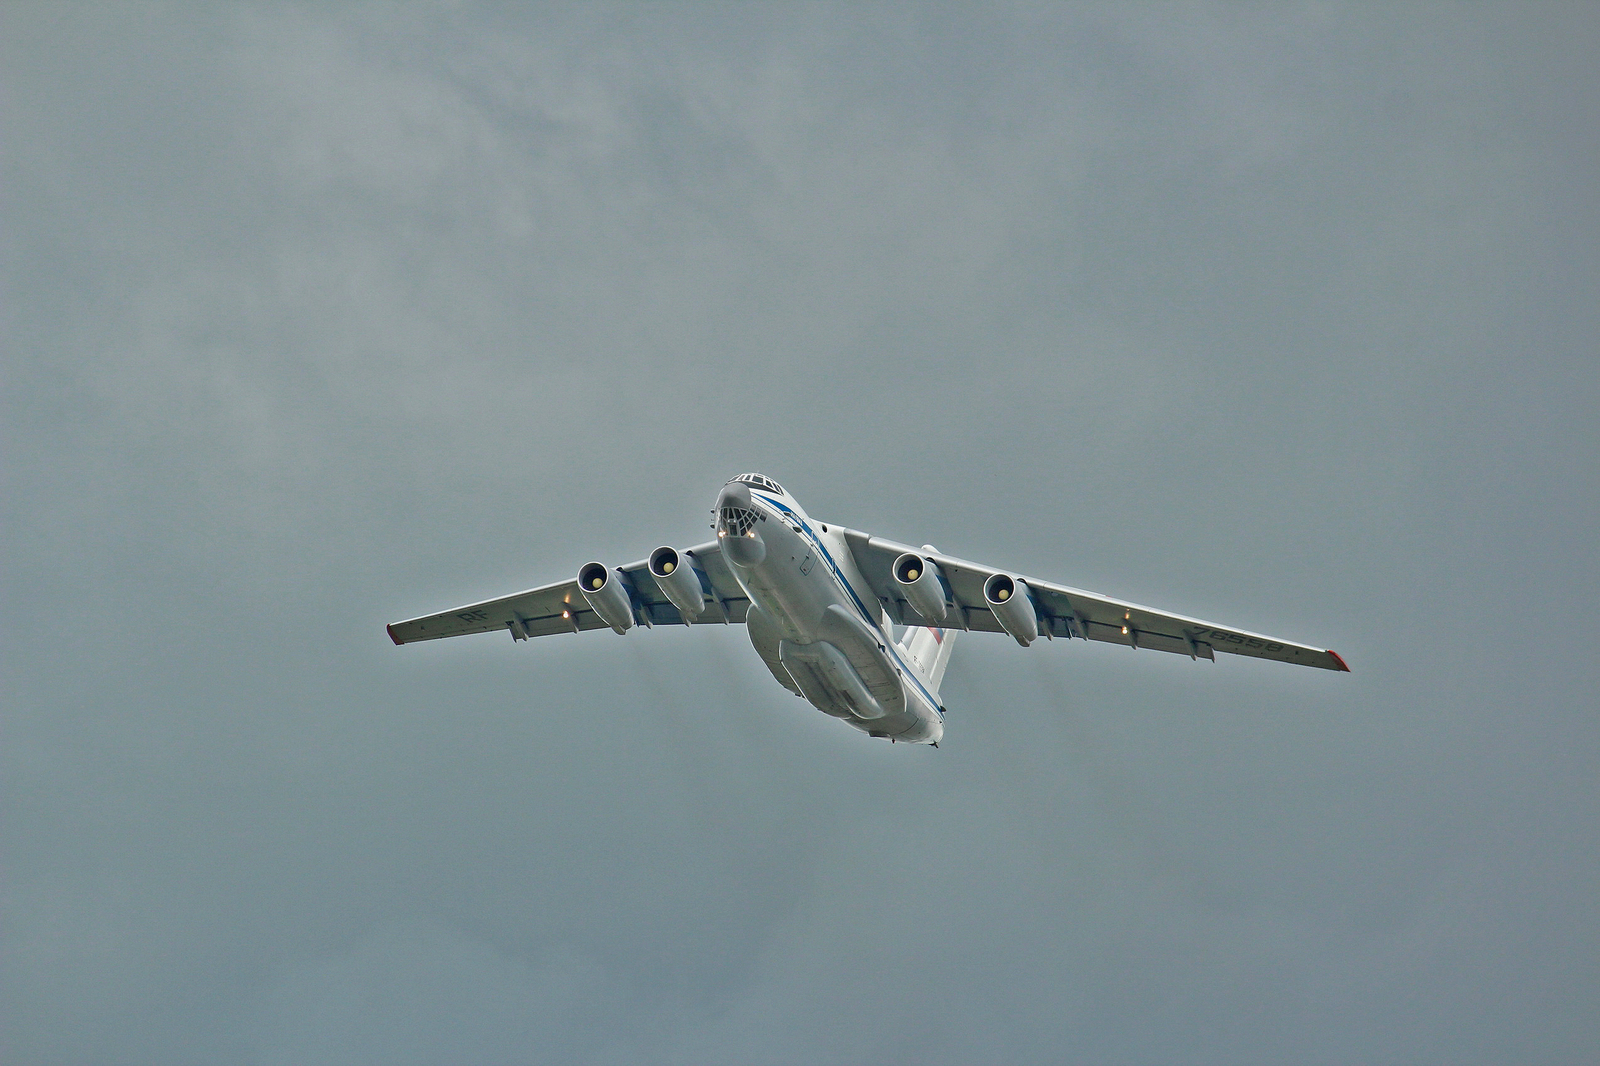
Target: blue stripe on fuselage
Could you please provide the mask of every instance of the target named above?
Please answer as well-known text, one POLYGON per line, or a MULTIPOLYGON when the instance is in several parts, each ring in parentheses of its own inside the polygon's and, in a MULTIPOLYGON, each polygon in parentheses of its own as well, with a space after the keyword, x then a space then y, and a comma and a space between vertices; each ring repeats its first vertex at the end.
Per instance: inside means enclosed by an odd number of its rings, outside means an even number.
POLYGON ((780 500, 751 490, 750 497, 771 505, 790 517, 800 526, 804 534, 826 563, 836 580, 871 628, 885 635, 886 639, 885 647, 901 667, 905 676, 909 677, 943 721, 943 709, 939 700, 923 684, 913 667, 899 655, 897 642, 882 627, 882 623, 869 612, 861 599, 808 522, 780 500))

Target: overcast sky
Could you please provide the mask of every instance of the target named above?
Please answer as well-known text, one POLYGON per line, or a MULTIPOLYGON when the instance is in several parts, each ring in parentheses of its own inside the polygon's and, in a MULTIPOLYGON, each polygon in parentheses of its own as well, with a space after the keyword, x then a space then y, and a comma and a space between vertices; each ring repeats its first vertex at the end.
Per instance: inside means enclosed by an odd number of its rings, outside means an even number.
POLYGON ((3 1021, 6 1064, 846 1063, 1590 1063, 1600 1059, 1600 740, 1593 627, 1600 532, 1600 17, 1595 6, 412 5, 15 5, 0 9, 0 257, 3 261, 3 1021), (745 469, 775 476, 819 519, 1343 653, 1353 674, 971 635, 955 648, 942 749, 874 743, 776 687, 737 627, 391 646, 383 624, 702 540, 719 485, 745 469))

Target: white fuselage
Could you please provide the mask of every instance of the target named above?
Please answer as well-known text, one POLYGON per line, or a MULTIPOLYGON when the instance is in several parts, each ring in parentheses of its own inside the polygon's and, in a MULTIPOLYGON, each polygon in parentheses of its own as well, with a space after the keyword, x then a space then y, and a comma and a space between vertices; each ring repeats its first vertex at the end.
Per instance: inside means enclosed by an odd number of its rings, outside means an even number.
POLYGON ((787 494, 731 482, 719 497, 717 531, 722 554, 752 603, 746 623, 751 641, 779 681, 823 711, 870 734, 904 742, 937 743, 943 735, 942 712, 935 689, 893 635, 892 627, 870 585, 860 576, 842 532, 812 522, 796 501, 787 494))

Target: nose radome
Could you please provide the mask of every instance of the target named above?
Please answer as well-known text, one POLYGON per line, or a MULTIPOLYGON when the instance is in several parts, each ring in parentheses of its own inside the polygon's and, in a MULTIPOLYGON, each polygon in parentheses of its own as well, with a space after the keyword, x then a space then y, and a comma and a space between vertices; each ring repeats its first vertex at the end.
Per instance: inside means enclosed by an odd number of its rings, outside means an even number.
POLYGON ((760 565, 766 557, 766 546, 764 540, 753 527, 747 534, 742 535, 719 537, 719 542, 725 556, 733 562, 744 567, 754 567, 760 565))
POLYGON ((749 567, 758 566, 765 559, 766 547, 757 529, 758 512, 753 506, 749 487, 738 481, 725 486, 718 498, 718 540, 727 558, 738 565, 749 567))

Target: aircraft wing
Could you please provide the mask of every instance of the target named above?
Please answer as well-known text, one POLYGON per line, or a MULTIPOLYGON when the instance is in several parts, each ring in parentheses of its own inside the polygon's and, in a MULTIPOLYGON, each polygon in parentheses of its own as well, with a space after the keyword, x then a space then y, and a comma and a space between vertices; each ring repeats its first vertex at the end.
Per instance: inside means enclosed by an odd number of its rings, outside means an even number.
POLYGON ((1042 635, 1072 637, 1213 659, 1216 651, 1340 671, 1349 669, 1335 652, 1175 614, 982 565, 845 528, 844 533, 860 571, 891 616, 899 625, 932 626, 1001 633, 1005 631, 987 607, 982 588, 989 577, 999 572, 1022 578, 1031 592, 1042 635), (891 574, 894 560, 904 552, 914 552, 937 563, 955 609, 941 622, 927 621, 900 594, 891 574))
MULTIPOLYGON (((580 591, 575 576, 569 580, 388 625, 387 630, 395 645, 482 632, 511 632, 513 639, 609 628, 594 612, 580 591)), ((715 541, 681 553, 692 560, 708 602, 696 623, 743 623, 749 602, 721 555, 720 546, 715 541)), ((647 570, 645 560, 617 568, 624 574, 636 622, 645 626, 687 624, 682 614, 663 594, 647 570)))

